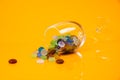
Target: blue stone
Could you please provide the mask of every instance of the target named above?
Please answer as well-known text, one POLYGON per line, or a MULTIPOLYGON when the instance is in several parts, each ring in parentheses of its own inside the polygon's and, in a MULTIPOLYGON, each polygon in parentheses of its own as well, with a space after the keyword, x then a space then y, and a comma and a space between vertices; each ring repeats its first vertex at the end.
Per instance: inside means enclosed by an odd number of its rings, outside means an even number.
POLYGON ((38 57, 42 56, 42 54, 40 53, 38 53, 37 56, 38 57))
POLYGON ((71 39, 67 39, 67 43, 73 43, 73 40, 71 39))

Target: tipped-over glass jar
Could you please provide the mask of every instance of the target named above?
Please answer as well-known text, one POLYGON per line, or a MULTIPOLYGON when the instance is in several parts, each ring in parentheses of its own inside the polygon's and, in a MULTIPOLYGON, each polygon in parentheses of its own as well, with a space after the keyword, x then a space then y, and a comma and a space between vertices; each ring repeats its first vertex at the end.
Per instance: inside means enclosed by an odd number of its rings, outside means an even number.
POLYGON ((77 49, 83 46, 83 45, 85 41, 85 37, 86 39, 85 34, 83 28, 79 23, 72 21, 67 21, 65 22, 60 22, 48 27, 45 31, 44 34, 44 40, 45 46, 44 46, 47 50, 48 48, 48 55, 51 56, 55 54, 53 53, 57 53, 58 55, 72 53, 76 51, 76 49, 77 49))

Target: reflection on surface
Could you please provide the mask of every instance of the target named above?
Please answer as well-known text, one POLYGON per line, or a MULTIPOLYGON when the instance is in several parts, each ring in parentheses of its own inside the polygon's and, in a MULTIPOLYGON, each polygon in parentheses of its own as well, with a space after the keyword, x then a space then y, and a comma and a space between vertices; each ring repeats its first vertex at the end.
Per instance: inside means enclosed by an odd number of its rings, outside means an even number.
POLYGON ((65 28, 60 30, 59 32, 62 34, 70 32, 76 29, 75 27, 68 27, 70 28, 65 28))

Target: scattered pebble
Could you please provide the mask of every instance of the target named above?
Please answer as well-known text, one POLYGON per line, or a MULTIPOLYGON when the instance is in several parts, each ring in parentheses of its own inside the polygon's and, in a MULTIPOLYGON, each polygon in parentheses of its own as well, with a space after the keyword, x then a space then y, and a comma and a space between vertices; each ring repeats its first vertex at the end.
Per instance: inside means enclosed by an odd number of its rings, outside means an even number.
POLYGON ((49 49, 48 52, 47 56, 49 57, 53 57, 56 52, 56 50, 54 49, 49 49))
POLYGON ((65 41, 68 41, 66 42, 70 44, 73 43, 73 40, 70 38, 69 38, 65 41))
POLYGON ((37 54, 33 53, 32 56, 32 58, 36 58, 37 56, 37 54))
POLYGON ((40 58, 44 60, 48 59, 47 58, 47 56, 41 56, 40 58))
POLYGON ((63 64, 64 62, 64 60, 62 59, 57 59, 56 62, 58 64, 63 64))
POLYGON ((49 59, 47 59, 51 62, 55 62, 55 57, 49 57, 49 59))
POLYGON ((41 51, 41 55, 46 56, 47 55, 47 51, 44 49, 42 50, 41 51))
POLYGON ((40 59, 39 58, 36 62, 36 63, 41 64, 45 63, 44 62, 44 60, 40 59))
POLYGON ((61 41, 58 42, 58 46, 63 47, 65 47, 65 42, 61 40, 61 41))
POLYGON ((16 64, 17 62, 17 60, 15 59, 10 59, 8 62, 11 64, 16 64))
POLYGON ((37 52, 37 57, 38 57, 42 56, 40 52, 38 54, 37 52))
POLYGON ((44 47, 40 47, 38 50, 39 52, 43 51, 41 50, 44 49, 44 47))

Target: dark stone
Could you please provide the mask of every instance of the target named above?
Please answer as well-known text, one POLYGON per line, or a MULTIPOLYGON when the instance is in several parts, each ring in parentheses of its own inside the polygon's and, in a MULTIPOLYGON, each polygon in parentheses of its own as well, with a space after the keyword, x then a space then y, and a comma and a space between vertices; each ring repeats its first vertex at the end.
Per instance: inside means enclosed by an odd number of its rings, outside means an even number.
POLYGON ((17 63, 17 60, 15 59, 10 59, 9 62, 11 64, 13 64, 17 63))
POLYGON ((57 59, 56 62, 58 64, 63 64, 64 62, 64 60, 62 59, 57 59))
POLYGON ((56 50, 54 49, 49 49, 48 52, 47 57, 53 57, 56 52, 56 50))

